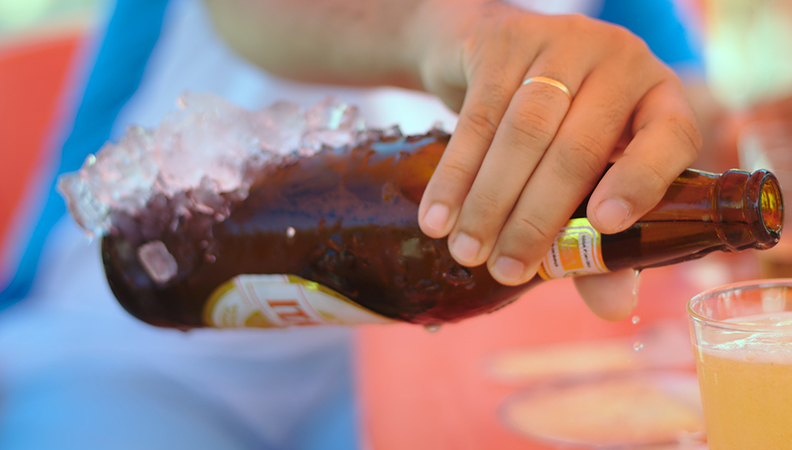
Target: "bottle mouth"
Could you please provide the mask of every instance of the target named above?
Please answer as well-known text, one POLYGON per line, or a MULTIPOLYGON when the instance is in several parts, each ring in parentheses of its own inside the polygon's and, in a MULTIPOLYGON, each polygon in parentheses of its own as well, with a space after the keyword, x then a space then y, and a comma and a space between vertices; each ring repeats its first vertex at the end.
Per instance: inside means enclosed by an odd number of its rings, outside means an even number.
MULTIPOLYGON (((760 220, 755 222, 754 234, 757 238, 757 243, 756 248, 765 249, 773 247, 778 241, 783 228, 784 216, 783 197, 781 187, 776 177, 770 172, 766 170, 757 170, 751 174, 750 184, 756 182, 760 187, 758 191, 758 197, 747 204, 755 205, 759 209, 755 212, 760 220)), ((752 194, 752 190, 748 189, 748 195, 752 194)))

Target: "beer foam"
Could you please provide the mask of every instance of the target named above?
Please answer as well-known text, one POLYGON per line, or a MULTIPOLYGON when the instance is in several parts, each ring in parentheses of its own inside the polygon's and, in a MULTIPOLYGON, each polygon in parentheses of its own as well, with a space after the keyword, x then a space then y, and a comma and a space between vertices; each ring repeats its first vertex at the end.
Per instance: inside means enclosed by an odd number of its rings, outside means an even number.
POLYGON ((186 93, 177 101, 178 109, 172 113, 155 129, 131 127, 118 142, 105 144, 96 155, 90 155, 79 171, 61 176, 57 187, 66 200, 71 213, 79 225, 93 235, 103 236, 123 221, 115 216, 134 216, 146 209, 159 210, 163 204, 170 213, 163 215, 175 223, 184 218, 203 215, 220 222, 230 214, 230 203, 244 199, 258 169, 268 164, 287 164, 289 159, 312 155, 324 147, 338 147, 353 145, 366 136, 364 123, 355 107, 331 97, 306 110, 290 102, 278 102, 262 110, 249 111, 232 104, 215 95, 186 93))
POLYGON ((762 328, 756 331, 738 330, 726 330, 718 328, 706 328, 702 330, 697 347, 698 351, 714 357, 746 362, 792 365, 792 312, 781 312, 758 315, 736 319, 730 319, 723 322, 762 328))

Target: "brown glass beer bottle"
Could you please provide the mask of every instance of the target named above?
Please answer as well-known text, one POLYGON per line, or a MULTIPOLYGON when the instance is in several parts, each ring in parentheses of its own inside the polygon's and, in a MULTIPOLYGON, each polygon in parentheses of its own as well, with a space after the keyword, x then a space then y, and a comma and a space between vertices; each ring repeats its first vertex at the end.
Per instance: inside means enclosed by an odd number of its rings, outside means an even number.
MULTIPOLYGON (((719 175, 687 169, 672 185, 660 203, 633 226, 615 235, 601 235, 585 220, 586 201, 581 204, 548 253, 537 276, 524 285, 513 287, 499 285, 483 266, 466 269, 451 258, 445 239, 430 239, 420 231, 417 221, 417 209, 422 193, 448 141, 448 135, 435 130, 427 135, 377 140, 349 149, 327 150, 268 171, 224 221, 211 226, 207 238, 191 222, 164 229, 158 242, 143 242, 139 237, 114 231, 102 239, 102 253, 108 281, 117 299, 131 314, 153 325, 186 329, 197 327, 278 327, 294 325, 381 323, 396 320, 428 325, 450 322, 493 311, 509 303, 529 288, 546 279, 666 265, 698 258, 711 252, 770 248, 778 241, 783 219, 781 191, 775 176, 765 171, 750 173, 734 170, 719 175), (164 246, 176 264, 171 277, 160 279, 141 263, 140 249, 148 245, 164 246)), ((121 218, 146 227, 146 216, 121 218)))

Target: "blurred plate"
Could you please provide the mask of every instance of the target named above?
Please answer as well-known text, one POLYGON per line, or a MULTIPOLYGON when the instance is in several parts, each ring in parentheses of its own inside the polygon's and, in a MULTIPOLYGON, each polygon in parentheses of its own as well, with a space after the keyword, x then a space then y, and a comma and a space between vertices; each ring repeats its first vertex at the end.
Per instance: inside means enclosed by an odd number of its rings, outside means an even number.
POLYGON ((649 370, 573 380, 538 383, 507 398, 500 407, 500 417, 508 428, 531 439, 555 445, 572 445, 604 449, 680 449, 697 448, 704 439, 704 423, 701 408, 697 378, 691 371, 649 370))
POLYGON ((674 322, 653 326, 638 334, 623 338, 602 339, 555 344, 537 347, 509 349, 495 353, 486 363, 486 369, 492 377, 501 382, 511 384, 522 384, 551 379, 566 378, 577 378, 600 374, 608 374, 652 368, 694 368, 694 361, 687 326, 674 322))

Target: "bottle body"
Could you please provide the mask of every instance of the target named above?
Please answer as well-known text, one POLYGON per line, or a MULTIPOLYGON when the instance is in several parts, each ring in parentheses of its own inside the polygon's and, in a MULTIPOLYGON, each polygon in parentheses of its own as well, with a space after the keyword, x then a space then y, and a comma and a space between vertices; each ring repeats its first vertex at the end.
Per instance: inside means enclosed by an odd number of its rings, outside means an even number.
POLYGON ((297 305, 308 296, 326 294, 349 306, 373 312, 372 321, 392 319, 427 325, 455 321, 492 311, 518 298, 520 294, 545 278, 660 265, 691 259, 713 251, 773 246, 780 231, 781 194, 771 174, 736 172, 720 176, 689 170, 674 184, 660 204, 633 227, 615 235, 600 235, 585 221, 586 201, 575 211, 566 233, 559 235, 538 276, 522 286, 503 286, 493 280, 485 266, 467 268, 453 262, 444 239, 430 239, 418 229, 417 210, 422 193, 447 144, 448 136, 437 131, 426 135, 369 142, 352 149, 328 150, 269 171, 251 188, 247 198, 236 205, 228 218, 212 226, 207 238, 188 223, 160 232, 160 240, 179 264, 173 277, 155 282, 135 250, 146 243, 133 236, 111 233, 103 239, 102 252, 109 284, 121 304, 133 315, 155 325, 180 328, 211 326, 282 326, 292 324, 339 323, 334 311, 318 307, 309 312, 297 305), (280 282, 243 277, 262 274, 291 276, 280 282), (267 282, 279 289, 297 284, 298 290, 269 295, 267 282), (746 185, 753 175, 757 200, 746 194, 746 185), (269 302, 264 311, 250 302, 269 302), (730 196, 722 202, 724 183, 730 196), (241 319, 226 320, 229 315, 242 315, 241 319))

